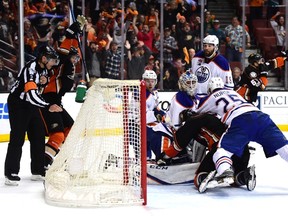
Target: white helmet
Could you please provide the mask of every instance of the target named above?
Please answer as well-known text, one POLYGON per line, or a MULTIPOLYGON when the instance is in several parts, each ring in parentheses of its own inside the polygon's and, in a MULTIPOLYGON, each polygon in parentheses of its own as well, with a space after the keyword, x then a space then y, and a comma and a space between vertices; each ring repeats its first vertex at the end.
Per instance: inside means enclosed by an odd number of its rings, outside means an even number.
POLYGON ((178 85, 180 90, 182 91, 186 91, 188 95, 193 96, 195 94, 197 86, 198 81, 197 76, 193 74, 188 71, 187 71, 181 75, 178 81, 178 85))
POLYGON ((145 71, 142 76, 143 81, 145 79, 155 79, 156 81, 156 85, 157 83, 157 74, 152 70, 145 70, 145 71))
POLYGON ((206 36, 203 40, 203 44, 212 44, 216 47, 218 48, 219 44, 219 40, 217 36, 215 35, 210 35, 206 36))
POLYGON ((214 55, 218 50, 219 44, 219 40, 217 36, 213 35, 210 35, 206 36, 203 40, 203 44, 211 44, 215 46, 214 51, 212 55, 206 58, 209 58, 213 56, 214 56, 214 55))
POLYGON ((212 93, 215 89, 220 89, 224 88, 224 83, 222 79, 223 78, 217 77, 213 77, 209 80, 207 88, 207 92, 208 94, 212 93))

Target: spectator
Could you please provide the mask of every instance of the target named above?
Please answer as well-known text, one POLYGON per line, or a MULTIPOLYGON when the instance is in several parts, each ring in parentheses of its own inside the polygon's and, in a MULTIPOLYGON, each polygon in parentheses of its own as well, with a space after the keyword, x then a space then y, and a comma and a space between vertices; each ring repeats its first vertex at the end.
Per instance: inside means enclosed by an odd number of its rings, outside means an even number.
POLYGON ((120 75, 121 59, 121 55, 119 52, 118 48, 118 44, 114 41, 112 39, 110 35, 108 34, 107 34, 109 42, 108 41, 107 47, 109 47, 104 53, 104 60, 105 64, 104 69, 104 75, 103 73, 104 78, 116 79, 120 79, 120 75))
POLYGON ((225 29, 225 34, 227 43, 226 48, 226 57, 229 62, 233 61, 237 61, 241 62, 242 58, 243 48, 243 34, 247 35, 246 36, 246 39, 247 47, 250 47, 250 36, 248 32, 241 26, 238 17, 237 18, 236 16, 232 18, 232 24, 228 25, 225 29))
POLYGON ((249 16, 249 23, 248 25, 250 29, 253 29, 252 22, 255 19, 262 19, 263 17, 263 10, 264 2, 267 0, 249 0, 249 7, 250 11, 249 16))
POLYGON ((11 45, 13 45, 13 41, 10 29, 10 27, 8 23, 7 17, 5 13, 3 15, 1 11, 0 16, 0 40, 2 40, 7 43, 11 45))
POLYGON ((159 22, 158 11, 154 6, 151 6, 147 16, 145 16, 145 25, 146 23, 149 27, 149 29, 152 28, 157 27, 159 26, 159 22))
MULTIPOLYGON (((159 22, 157 21, 155 26, 151 28, 146 24, 143 25, 141 31, 136 25, 136 19, 134 19, 132 24, 138 41, 143 41, 146 46, 152 51, 153 49, 153 40, 154 42, 155 29, 158 29, 158 24, 159 22)), ((158 15, 156 16, 158 17, 158 15)), ((158 18, 156 19, 158 20, 158 18)))
POLYGON ((178 75, 177 70, 174 66, 170 66, 172 67, 166 69, 163 79, 163 86, 164 90, 174 90, 172 91, 178 90, 178 82, 179 78, 178 75))
POLYGON ((88 72, 90 77, 90 81, 89 85, 90 87, 95 79, 102 77, 103 69, 102 59, 103 57, 103 50, 102 46, 105 48, 106 44, 106 42, 102 41, 102 45, 96 43, 97 42, 91 41, 85 51, 86 51, 86 56, 85 54, 86 59, 86 63, 88 72))
POLYGON ((197 17, 193 18, 192 22, 192 26, 191 30, 194 32, 195 37, 194 42, 194 46, 193 46, 196 51, 197 52, 201 50, 201 18, 199 16, 195 16, 197 17))
POLYGON ((127 64, 128 74, 128 79, 136 79, 141 80, 146 66, 149 60, 150 55, 151 57, 151 52, 147 46, 146 47, 142 41, 138 41, 138 44, 128 50, 128 60, 127 64))
MULTIPOLYGON (((35 38, 36 34, 36 32, 34 32, 32 26, 31 28, 31 24, 30 20, 26 19, 24 21, 24 46, 25 54, 33 55, 34 49, 36 48, 37 44, 37 38, 35 38)), ((29 58, 25 60, 28 61, 32 58, 29 58)))
POLYGON ((271 17, 270 23, 275 32, 275 33, 277 40, 277 48, 280 55, 280 52, 285 50, 285 38, 286 34, 285 27, 285 18, 283 14, 282 16, 280 12, 278 12, 273 16, 271 17))
POLYGON ((184 59, 185 53, 186 52, 182 49, 186 48, 186 50, 191 49, 189 48, 194 48, 194 44, 195 34, 191 29, 190 23, 186 22, 183 24, 179 22, 178 21, 176 25, 177 33, 177 38, 176 36, 178 43, 179 51, 176 57, 180 57, 180 58, 184 59))
POLYGON ((225 43, 226 41, 226 37, 224 32, 220 27, 220 21, 215 19, 212 23, 213 23, 213 24, 212 28, 207 31, 207 35, 216 35, 219 40, 219 43, 220 45, 225 43))
MULTIPOLYGON (((285 41, 286 37, 285 24, 285 17, 279 12, 278 12, 271 18, 270 23, 271 25, 274 30, 276 36, 277 42, 276 46, 277 44, 278 55, 281 55, 281 51, 284 51, 285 49, 285 41)), ((272 71, 275 72, 277 74, 277 78, 278 82, 281 82, 281 80, 283 77, 284 71, 283 67, 281 68, 277 68, 272 71)))
POLYGON ((232 73, 234 85, 234 89, 237 89, 239 83, 241 79, 241 75, 242 73, 240 68, 236 66, 237 67, 232 68, 232 73))
MULTIPOLYGON (((174 60, 174 54, 177 50, 178 52, 178 45, 176 39, 170 35, 171 33, 171 29, 168 27, 166 27, 164 31, 163 46, 163 54, 164 72, 169 66, 170 68, 171 64, 174 60)), ((155 42, 155 46, 158 51, 160 51, 160 40, 159 40, 155 42)))
POLYGON ((178 4, 176 8, 172 6, 174 5, 173 4, 172 1, 167 2, 169 3, 164 4, 164 8, 163 19, 165 20, 164 24, 164 28, 169 27, 170 27, 174 24, 176 24, 176 18, 175 20, 176 15, 180 12, 181 6, 181 4, 178 4))
POLYGON ((282 0, 267 0, 267 16, 266 14, 267 20, 270 20, 272 16, 276 14, 279 10, 280 3, 282 3, 282 0))
POLYGON ((204 31, 205 33, 212 28, 213 24, 213 20, 215 19, 215 15, 212 15, 210 11, 206 10, 204 20, 204 31))
POLYGON ((4 63, 3 58, 4 57, 0 56, 0 92, 8 92, 6 91, 10 90, 9 85, 10 80, 14 79, 13 78, 13 74, 7 70, 4 66, 5 66, 4 63))

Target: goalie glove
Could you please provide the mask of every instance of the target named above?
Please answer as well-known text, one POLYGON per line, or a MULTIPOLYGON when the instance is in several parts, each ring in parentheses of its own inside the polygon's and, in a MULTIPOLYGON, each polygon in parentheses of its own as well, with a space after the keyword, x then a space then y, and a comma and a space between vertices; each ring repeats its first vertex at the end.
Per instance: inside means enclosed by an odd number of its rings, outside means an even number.
POLYGON ((154 115, 156 118, 158 122, 165 122, 165 117, 166 113, 163 111, 157 108, 155 108, 153 109, 154 115))

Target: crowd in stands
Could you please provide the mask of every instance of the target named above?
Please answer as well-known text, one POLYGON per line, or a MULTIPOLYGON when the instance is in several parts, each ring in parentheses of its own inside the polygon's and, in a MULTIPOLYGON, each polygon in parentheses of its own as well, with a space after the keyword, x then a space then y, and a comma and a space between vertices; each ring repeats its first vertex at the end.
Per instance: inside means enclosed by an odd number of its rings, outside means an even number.
MULTIPOLYGON (((141 74, 148 68, 153 70, 160 76, 160 31, 161 27, 160 18, 160 5, 158 0, 131 0, 125 1, 124 12, 120 0, 96 0, 85 2, 85 15, 88 21, 85 30, 85 60, 92 83, 96 78, 103 77, 121 80, 121 56, 124 56, 124 79, 141 79, 141 74), (122 13, 124 18, 124 28, 121 29, 122 13)), ((177 90, 177 83, 179 76, 191 66, 191 60, 197 51, 201 50, 201 28, 200 7, 197 0, 169 0, 164 4, 163 43, 163 89, 168 90, 177 90)), ((48 44, 57 49, 65 37, 65 31, 71 23, 70 7, 67 0, 24 0, 24 19, 20 19, 24 24, 24 39, 25 61, 33 59, 37 54, 38 48, 44 44, 48 44)), ((221 22, 206 5, 204 21, 204 35, 213 34, 219 38, 220 44, 219 51, 223 53, 229 62, 241 62, 243 46, 242 35, 246 34, 246 48, 250 47, 251 37, 248 24, 246 29, 242 28, 241 20, 236 16, 231 20, 231 24, 227 26, 221 26, 221 22)), ((18 0, 0 0, 0 32, 1 50, 8 51, 10 55, 0 52, 4 59, 12 60, 11 53, 15 53, 16 57, 19 49, 18 30, 18 0)), ((73 5, 74 17, 82 13, 82 1, 75 0, 73 5)), ((77 70, 80 80, 82 67, 80 61, 77 70)), ((251 3, 251 12, 260 8, 251 3)), ((17 58, 12 59, 15 63, 17 58)))

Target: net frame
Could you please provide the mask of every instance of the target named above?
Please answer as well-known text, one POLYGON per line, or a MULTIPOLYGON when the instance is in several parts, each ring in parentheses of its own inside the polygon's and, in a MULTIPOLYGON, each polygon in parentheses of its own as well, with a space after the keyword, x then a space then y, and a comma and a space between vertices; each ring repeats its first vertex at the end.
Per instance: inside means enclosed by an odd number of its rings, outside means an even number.
MULTIPOLYGON (((137 80, 114 80, 99 78, 93 84, 87 92, 87 98, 82 105, 74 124, 60 152, 46 174, 45 181, 45 201, 49 204, 61 206, 75 207, 108 206, 122 205, 147 204, 147 179, 146 156, 146 89, 145 82, 137 80), (123 167, 122 174, 116 173, 117 177, 114 175, 102 177, 100 180, 95 177, 99 174, 94 172, 93 180, 89 186, 84 184, 86 178, 91 178, 91 175, 84 173, 83 169, 85 162, 83 158, 75 158, 69 161, 68 156, 64 154, 70 148, 69 143, 74 138, 83 136, 80 132, 78 122, 89 121, 83 118, 83 113, 90 109, 95 109, 95 107, 87 107, 92 105, 86 105, 92 97, 96 89, 105 85, 114 86, 118 86, 123 94, 121 98, 123 125, 123 131, 119 130, 115 136, 123 136, 123 155, 114 157, 113 154, 109 154, 104 165, 94 164, 92 166, 106 166, 107 160, 112 163, 116 163, 120 161, 123 167), (140 149, 138 153, 135 153, 135 157, 131 158, 131 135, 129 126, 130 122, 125 124, 124 120, 131 119, 131 108, 129 104, 131 101, 131 86, 136 87, 139 91, 139 113, 137 113, 139 119, 138 123, 140 138, 140 149), (113 181, 104 183, 106 179, 115 178, 123 183, 113 186, 113 181), (73 182, 77 177, 78 185, 70 185, 73 177, 73 182), (87 187, 90 188, 88 192, 82 192, 82 190, 87 191, 87 187), (131 183, 134 178, 136 183, 131 183), (76 173, 82 172, 80 176, 76 173)), ((85 128, 84 136, 90 137, 91 133, 100 133, 100 131, 92 132, 85 128)), ((110 128, 102 130, 108 137, 111 132, 110 128)), ((116 96, 108 92, 104 97, 112 98, 116 96)), ((112 113, 114 108, 108 107, 112 113)))

